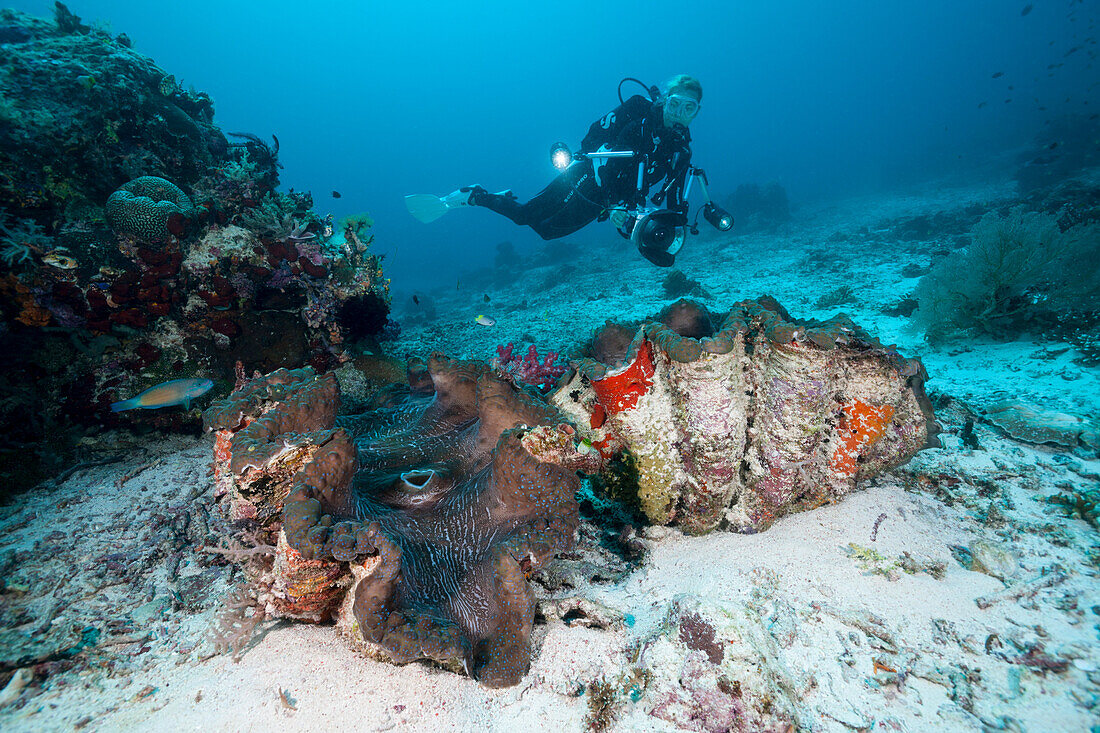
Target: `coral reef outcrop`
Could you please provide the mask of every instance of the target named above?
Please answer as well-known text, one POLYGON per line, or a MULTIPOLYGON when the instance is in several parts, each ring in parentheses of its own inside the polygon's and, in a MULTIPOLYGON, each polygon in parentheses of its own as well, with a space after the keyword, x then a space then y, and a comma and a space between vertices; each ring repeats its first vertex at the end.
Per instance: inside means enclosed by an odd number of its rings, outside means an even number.
POLYGON ((348 342, 389 336, 389 285, 371 245, 370 219, 360 216, 341 229, 315 210, 309 193, 278 193, 278 143, 247 133, 229 133, 230 143, 213 122, 213 104, 205 93, 182 89, 173 77, 130 47, 126 39, 86 25, 58 2, 53 20, 36 19, 12 10, 0 10, 0 24, 7 32, 0 60, 0 264, 0 345, 9 356, 0 408, 0 494, 32 485, 62 466, 88 425, 134 425, 175 430, 198 428, 196 417, 172 410, 114 416, 107 406, 165 380, 210 377, 222 393, 232 383, 238 363, 249 372, 310 364, 324 370, 348 359, 348 342))
POLYGON ((689 299, 677 301, 652 320, 628 326, 608 322, 588 344, 574 374, 549 397, 606 457, 626 448, 638 473, 638 498, 648 520, 660 524, 674 523, 691 533, 706 533, 721 525, 740 532, 762 531, 784 514, 829 503, 854 489, 857 482, 904 461, 934 440, 937 427, 922 384, 927 377, 920 360, 903 358, 893 347, 884 347, 842 315, 821 323, 794 319, 770 297, 737 303, 727 314, 715 314, 689 299))
POLYGON ((367 414, 335 420, 338 386, 332 373, 318 376, 311 369, 283 370, 252 380, 205 412, 206 427, 217 431, 215 454, 219 488, 229 494, 232 515, 255 519, 280 537, 271 594, 274 614, 314 620, 336 615, 340 626, 369 651, 399 664, 427 658, 455 671, 464 670, 488 686, 514 685, 528 671, 534 604, 525 574, 558 552, 571 548, 578 521, 576 469, 593 456, 578 446, 576 433, 551 406, 496 375, 487 365, 433 354, 425 361, 410 361, 407 389, 386 391, 367 414))
POLYGON ((226 161, 227 140, 213 123, 214 106, 209 95, 181 87, 177 80, 131 46, 128 37, 69 20, 75 17, 58 2, 53 20, 37 19, 10 9, 0 10, 0 22, 10 34, 0 64, 0 171, 0 208, 19 218, 32 218, 45 225, 61 217, 69 222, 85 219, 122 183, 144 175, 164 177, 185 188, 197 182, 210 168, 226 161))

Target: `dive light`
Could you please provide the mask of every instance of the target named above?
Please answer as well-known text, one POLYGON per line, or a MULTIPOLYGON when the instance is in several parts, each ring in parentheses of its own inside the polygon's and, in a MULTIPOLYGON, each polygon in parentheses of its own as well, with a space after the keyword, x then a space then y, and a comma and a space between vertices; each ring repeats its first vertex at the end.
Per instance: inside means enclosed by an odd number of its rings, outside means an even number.
POLYGON ((551 161, 555 168, 559 170, 566 170, 573 160, 573 156, 568 146, 563 142, 556 142, 551 147, 550 151, 551 161))
POLYGON ((718 230, 724 232, 729 230, 733 227, 734 221, 733 216, 728 212, 711 201, 708 201, 704 206, 702 212, 705 220, 718 230))

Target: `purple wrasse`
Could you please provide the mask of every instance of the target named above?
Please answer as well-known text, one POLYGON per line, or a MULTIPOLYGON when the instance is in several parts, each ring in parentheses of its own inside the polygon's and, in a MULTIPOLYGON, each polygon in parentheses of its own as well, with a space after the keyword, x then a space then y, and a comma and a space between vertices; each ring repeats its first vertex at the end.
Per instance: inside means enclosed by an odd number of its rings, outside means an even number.
POLYGON ((185 409, 189 409, 191 400, 202 396, 212 388, 213 382, 208 379, 179 379, 168 381, 154 386, 131 398, 114 403, 110 406, 113 413, 137 408, 148 409, 154 409, 178 405, 183 405, 185 409))

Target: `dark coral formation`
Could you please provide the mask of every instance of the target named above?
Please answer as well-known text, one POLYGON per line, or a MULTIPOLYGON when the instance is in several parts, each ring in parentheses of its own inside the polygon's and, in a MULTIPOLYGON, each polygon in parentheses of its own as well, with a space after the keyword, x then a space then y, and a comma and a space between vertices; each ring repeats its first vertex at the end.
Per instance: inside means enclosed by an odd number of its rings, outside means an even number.
POLYGON ((4 488, 37 482, 64 460, 57 453, 88 424, 129 424, 176 429, 196 429, 196 421, 175 411, 109 414, 106 405, 168 379, 207 376, 227 388, 239 363, 249 371, 305 364, 327 369, 345 359, 346 341, 385 329, 390 296, 379 256, 372 254, 368 220, 361 217, 342 231, 314 211, 309 193, 278 193, 278 146, 247 133, 232 133, 229 143, 213 123, 213 106, 205 93, 182 90, 173 78, 119 39, 89 28, 60 6, 55 21, 37 20, 13 11, 0 11, 0 25, 8 30, 0 70, 0 262, 7 266, 0 275, 0 342, 11 362, 0 395, 0 477, 11 473, 15 481, 0 481, 4 488), (367 304, 371 319, 341 317, 343 304, 367 304))
POLYGON ((752 183, 741 184, 725 201, 725 207, 735 218, 738 232, 746 233, 756 231, 774 231, 777 227, 791 220, 790 206, 786 190, 779 184, 774 182, 762 186, 752 183))
MULTIPOLYGON (((576 451, 575 433, 552 407, 495 375, 484 363, 452 360, 435 353, 425 362, 411 362, 408 391, 386 393, 374 411, 334 423, 335 383, 330 376, 315 376, 310 369, 278 372, 251 382, 205 412, 207 427, 217 430, 218 479, 227 483, 236 516, 254 516, 274 531, 279 521, 294 562, 342 563, 355 580, 344 611, 370 648, 398 664, 426 658, 453 669, 463 669, 488 686, 514 685, 527 671, 534 604, 524 574, 571 545, 578 520, 575 495, 579 482, 574 470, 585 458, 576 451)), ((298 599, 283 594, 285 615, 305 618, 298 599)), ((316 570, 326 577, 331 564, 316 570)), ((344 587, 334 580, 328 588, 344 587)))
POLYGON ((143 175, 161 176, 185 187, 195 184, 210 168, 226 160, 226 139, 213 124, 213 103, 208 95, 185 89, 147 57, 130 48, 128 40, 82 24, 60 6, 55 21, 38 20, 12 10, 0 10, 0 23, 10 31, 0 58, 0 168, 0 207, 16 218, 32 218, 45 225, 59 216, 71 222, 86 218, 121 184, 143 175))
POLYGON ((680 299, 651 321, 631 326, 609 324, 595 334, 573 378, 550 397, 606 457, 628 449, 638 470, 638 496, 649 521, 676 524, 695 534, 723 525, 738 531, 760 531, 784 514, 830 502, 852 490, 858 481, 905 461, 934 439, 937 428, 922 385, 927 376, 919 360, 903 358, 893 347, 885 347, 842 315, 821 323, 794 319, 771 298, 739 302, 726 314, 714 314, 695 302, 680 299))
POLYGON ((1034 138, 1031 147, 1018 154, 1015 177, 1021 193, 1028 194, 1041 189, 1056 186, 1065 180, 1100 164, 1100 150, 1097 146, 1095 133, 1096 123, 1095 116, 1067 115, 1049 121, 1034 138))

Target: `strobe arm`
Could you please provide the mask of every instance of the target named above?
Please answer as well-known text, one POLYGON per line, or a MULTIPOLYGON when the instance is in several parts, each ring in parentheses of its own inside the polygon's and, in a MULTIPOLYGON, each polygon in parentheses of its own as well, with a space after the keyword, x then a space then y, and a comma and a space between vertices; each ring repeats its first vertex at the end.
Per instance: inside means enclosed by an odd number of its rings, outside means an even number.
POLYGON ((635 156, 635 151, 618 151, 572 152, 565 142, 556 142, 551 147, 550 151, 551 161, 555 168, 563 170, 569 166, 573 161, 618 158, 630 158, 635 156))
MULTIPOLYGON (((689 170, 689 179, 686 186, 683 199, 687 201, 694 183, 697 179, 701 189, 704 202, 701 212, 703 216, 712 226, 720 231, 728 231, 733 227, 734 221, 733 216, 727 211, 713 202, 709 194, 707 176, 703 169, 692 166, 689 170)), ((693 227, 693 233, 697 233, 697 228, 693 227)))

